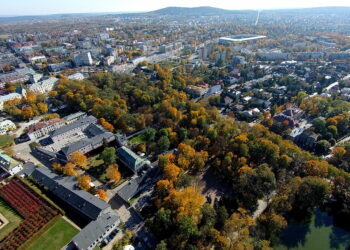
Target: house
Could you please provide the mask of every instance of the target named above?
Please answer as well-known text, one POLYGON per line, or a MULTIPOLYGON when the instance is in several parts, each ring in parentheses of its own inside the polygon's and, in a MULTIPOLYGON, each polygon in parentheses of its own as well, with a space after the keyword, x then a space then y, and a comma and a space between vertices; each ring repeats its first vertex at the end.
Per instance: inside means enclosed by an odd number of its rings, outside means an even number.
POLYGON ((117 193, 118 196, 126 202, 127 202, 138 194, 139 194, 144 191, 159 180, 161 176, 161 171, 159 171, 160 169, 155 167, 147 166, 138 176, 134 176, 129 180, 127 182, 117 193))
POLYGON ((0 167, 12 176, 13 175, 23 170, 22 164, 17 161, 6 154, 2 151, 0 151, 0 167))
POLYGON ((88 250, 93 249, 116 229, 120 222, 119 216, 113 211, 108 212, 104 213, 96 220, 91 222, 85 227, 72 239, 72 242, 78 250, 88 250))
POLYGON ((253 108, 242 112, 242 115, 246 117, 247 118, 252 118, 256 117, 260 114, 260 110, 256 108, 253 108))
POLYGON ((43 80, 39 82, 32 84, 29 86, 28 90, 38 93, 43 94, 47 93, 54 89, 54 88, 57 84, 58 83, 58 79, 53 77, 49 77, 49 78, 43 80))
POLYGON ((127 167, 134 173, 137 173, 144 169, 146 166, 150 164, 150 161, 146 160, 142 158, 136 154, 131 150, 128 148, 124 146, 123 146, 117 149, 117 155, 121 162, 127 167))
POLYGON ((30 126, 28 129, 27 133, 28 137, 32 140, 35 140, 49 134, 51 132, 65 125, 65 121, 63 119, 55 118, 50 120, 42 122, 39 122, 30 126))
POLYGON ((4 135, 5 134, 9 131, 14 130, 16 129, 16 125, 10 120, 2 120, 4 121, 0 121, 0 135, 4 135))
POLYGON ((92 116, 86 116, 84 112, 79 112, 64 118, 65 124, 57 129, 51 132, 49 137, 45 141, 45 146, 35 148, 35 151, 46 157, 50 160, 55 160, 60 162, 63 164, 67 163, 72 154, 78 151, 83 154, 86 154, 101 147, 106 143, 112 142, 115 138, 115 135, 96 123, 98 119, 92 116))
POLYGON ((82 66, 91 66, 93 63, 92 57, 90 52, 85 52, 78 55, 75 55, 73 61, 74 59, 74 62, 77 67, 82 66))
POLYGON ((192 86, 188 86, 184 91, 188 94, 192 96, 193 97, 198 97, 202 96, 207 93, 208 89, 207 87, 192 86))
POLYGON ((84 112, 79 111, 79 112, 74 113, 66 116, 63 118, 65 120, 66 124, 70 124, 78 120, 79 119, 87 117, 87 114, 84 112))
POLYGON ((17 93, 11 93, 6 95, 0 96, 0 110, 3 110, 4 107, 4 103, 8 101, 16 100, 17 99, 21 99, 22 97, 22 95, 17 93))
POLYGON ((51 72, 55 72, 60 71, 66 68, 71 67, 72 67, 72 63, 69 61, 64 61, 64 62, 53 64, 48 64, 48 70, 51 72))
POLYGON ((294 142, 298 145, 303 148, 312 150, 314 147, 316 143, 319 136, 317 134, 310 130, 304 130, 300 135, 296 136, 294 142))
POLYGON ((112 210, 109 204, 101 200, 95 196, 77 187, 75 176, 65 177, 59 176, 46 168, 36 168, 31 175, 34 180, 41 185, 47 188, 50 192, 89 222, 72 240, 72 242, 77 249, 85 250, 89 250, 94 248, 114 231, 121 221, 117 213, 112 210))
POLYGON ((50 136, 50 137, 53 142, 57 142, 61 140, 71 136, 74 134, 81 132, 85 129, 91 124, 96 124, 98 119, 93 116, 90 116, 79 119, 72 123, 55 130, 50 136))
POLYGON ((78 72, 78 73, 73 74, 69 76, 68 77, 69 80, 84 80, 85 78, 85 76, 81 73, 78 72))
POLYGON ((92 220, 96 220, 103 212, 110 209, 110 205, 104 202, 95 196, 79 188, 76 184, 76 177, 72 176, 66 177, 57 175, 47 168, 43 167, 41 168, 37 168, 33 171, 31 175, 36 182, 45 187, 57 197, 88 221, 92 220))
POLYGON ((290 108, 278 114, 273 117, 274 123, 284 123, 288 122, 287 126, 292 128, 298 125, 298 119, 299 121, 304 113, 302 110, 296 107, 292 107, 294 108, 290 108))
POLYGON ((103 146, 104 142, 108 143, 116 139, 113 133, 107 131, 102 127, 95 124, 90 124, 83 132, 85 136, 83 139, 77 141, 62 148, 56 155, 59 160, 63 162, 67 162, 70 158, 73 153, 78 151, 83 154, 86 154, 90 152, 103 146))
POLYGON ((34 74, 30 74, 30 79, 29 79, 32 84, 39 82, 41 80, 43 76, 43 74, 40 74, 36 73, 34 74))

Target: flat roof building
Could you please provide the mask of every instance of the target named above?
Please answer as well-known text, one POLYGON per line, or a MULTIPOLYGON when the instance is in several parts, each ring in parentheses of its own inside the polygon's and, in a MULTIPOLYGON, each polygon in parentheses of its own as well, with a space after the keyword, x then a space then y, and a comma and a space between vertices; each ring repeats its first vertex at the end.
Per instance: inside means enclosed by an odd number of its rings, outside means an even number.
POLYGON ((260 35, 245 34, 241 34, 239 35, 234 35, 226 37, 223 37, 219 38, 219 44, 227 45, 228 44, 234 44, 246 42, 254 40, 258 40, 261 39, 266 38, 266 36, 260 35))

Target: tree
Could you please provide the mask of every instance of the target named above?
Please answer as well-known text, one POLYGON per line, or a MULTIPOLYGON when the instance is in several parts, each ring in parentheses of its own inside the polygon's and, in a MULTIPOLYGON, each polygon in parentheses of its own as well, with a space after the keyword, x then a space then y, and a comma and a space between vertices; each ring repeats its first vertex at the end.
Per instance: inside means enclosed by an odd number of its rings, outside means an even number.
POLYGON ((158 145, 158 150, 159 152, 163 152, 169 149, 170 145, 170 142, 167 136, 163 136, 158 140, 157 147, 158 145))
POLYGON ((174 164, 169 164, 165 166, 163 172, 165 178, 172 182, 176 180, 181 171, 181 169, 177 166, 174 164))
POLYGON ((320 154, 324 154, 328 152, 329 148, 331 147, 330 143, 326 140, 321 140, 317 142, 315 146, 315 152, 320 154))
POLYGON ((324 134, 326 131, 326 123, 325 119, 319 118, 315 118, 312 122, 314 128, 316 133, 319 133, 324 134))
POLYGON ((53 165, 52 165, 54 169, 57 173, 62 173, 63 172, 63 168, 61 164, 59 163, 53 163, 53 165))
POLYGON ((287 222, 283 216, 277 214, 273 211, 269 211, 269 212, 262 214, 258 219, 258 228, 259 226, 261 232, 264 234, 266 239, 270 240, 270 241, 275 239, 275 238, 281 230, 287 226, 287 222))
POLYGON ((307 175, 313 176, 326 177, 328 174, 328 170, 329 166, 328 162, 324 161, 310 160, 306 162, 305 163, 305 170, 307 175))
POLYGON ((110 165, 116 162, 116 152, 114 148, 112 147, 106 147, 101 153, 99 156, 99 159, 103 160, 105 165, 110 165))
POLYGON ((187 216, 191 218, 195 221, 197 222, 200 217, 201 213, 201 208, 202 204, 206 201, 202 194, 196 192, 194 188, 190 187, 188 187, 181 191, 179 191, 173 190, 167 198, 165 198, 165 204, 168 208, 173 210, 176 214, 177 218, 181 218, 183 216, 187 216))
POLYGON ((116 164, 112 164, 110 165, 109 165, 106 171, 106 177, 110 180, 116 183, 121 179, 121 175, 118 169, 118 166, 116 164))
POLYGON ((105 190, 101 189, 99 189, 97 193, 99 197, 99 199, 103 200, 104 202, 107 198, 107 194, 105 190))
POLYGON ((63 167, 63 172, 64 174, 69 176, 73 176, 77 174, 76 172, 75 165, 69 162, 63 167))
POLYGON ((181 235, 186 239, 190 238, 190 237, 198 235, 198 229, 196 224, 192 219, 192 218, 187 216, 183 216, 178 220, 177 227, 177 232, 181 235))
POLYGON ((34 116, 34 112, 32 108, 28 106, 27 106, 23 108, 21 113, 21 117, 23 120, 27 120, 33 117, 34 116))
POLYGON ((345 148, 343 147, 341 147, 337 146, 332 149, 332 153, 331 153, 332 155, 331 162, 337 165, 341 163, 343 159, 347 152, 345 148))
POLYGON ((236 211, 238 212, 233 213, 229 219, 226 222, 223 228, 223 235, 228 238, 230 239, 231 245, 236 247, 233 249, 253 249, 251 248, 239 248, 238 246, 250 244, 248 243, 250 231, 249 228, 255 225, 253 218, 248 215, 247 211, 241 208, 240 208, 236 211))
POLYGON ((144 137, 147 142, 149 142, 154 141, 156 133, 156 130, 152 128, 148 128, 148 130, 147 128, 143 134, 144 137))
POLYGON ((105 120, 104 118, 100 118, 99 121, 101 125, 109 131, 112 132, 115 130, 114 126, 110 123, 105 120))
POLYGON ((201 224, 210 228, 214 227, 214 226, 216 222, 216 217, 217 215, 215 210, 209 203, 205 203, 202 208, 202 213, 201 224))
POLYGON ((320 205, 323 203, 324 199, 330 192, 330 185, 327 181, 322 179, 323 178, 312 176, 308 177, 304 177, 303 181, 298 190, 298 194, 296 197, 295 203, 293 207, 296 209, 301 210, 301 211, 311 209, 316 206, 320 205))
POLYGON ((162 198, 163 198, 169 195, 170 190, 172 186, 172 184, 167 180, 159 180, 156 184, 156 191, 158 196, 162 198))
POLYGON ((43 114, 48 112, 48 108, 46 104, 44 103, 38 103, 37 106, 40 113, 43 114))
POLYGON ((92 180, 89 176, 85 175, 79 178, 78 179, 78 185, 81 189, 85 190, 89 190, 91 186, 90 185, 90 184, 92 180))
POLYGON ((75 153, 74 151, 70 157, 70 161, 77 166, 84 168, 86 168, 88 163, 88 160, 86 156, 79 151, 76 151, 75 153))
POLYGON ((163 241, 159 241, 161 242, 156 246, 156 250, 168 250, 166 241, 162 240, 163 241))
POLYGON ((146 150, 146 145, 144 144, 140 144, 137 146, 137 150, 142 153, 146 153, 147 149, 146 150))

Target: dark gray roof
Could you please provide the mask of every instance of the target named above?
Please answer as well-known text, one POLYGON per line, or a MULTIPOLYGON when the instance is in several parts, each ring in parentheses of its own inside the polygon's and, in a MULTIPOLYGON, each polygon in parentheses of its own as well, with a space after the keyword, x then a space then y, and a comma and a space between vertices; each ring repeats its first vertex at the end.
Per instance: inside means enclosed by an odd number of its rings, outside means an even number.
POLYGON ((62 200, 85 216, 93 220, 95 220, 101 213, 103 211, 111 207, 110 205, 104 202, 98 198, 91 194, 83 190, 79 189, 76 185, 76 180, 74 176, 68 177, 62 177, 52 172, 46 168, 37 168, 33 171, 32 176, 37 182, 46 187, 55 195, 62 200))
POLYGON ((107 212, 102 214, 101 215, 97 220, 91 222, 78 233, 72 240, 75 245, 80 249, 87 249, 92 245, 94 241, 104 234, 108 228, 110 228, 113 224, 117 224, 117 226, 120 222, 119 216, 114 212, 111 210, 107 212))
POLYGON ((106 131, 107 130, 102 127, 96 124, 90 124, 84 131, 87 135, 91 137, 102 134, 106 132, 106 131))
POLYGON ((86 117, 79 119, 76 121, 72 123, 57 129, 51 134, 51 138, 54 137, 58 136, 69 131, 79 127, 84 126, 88 124, 95 123, 97 122, 97 118, 96 118, 93 116, 89 116, 87 117, 86 117))
POLYGON ((60 153, 64 155, 68 158, 68 156, 72 153, 81 149, 91 144, 94 149, 95 144, 96 145, 99 144, 105 139, 106 139, 110 138, 114 136, 113 133, 107 132, 103 132, 103 133, 90 138, 85 138, 78 141, 72 144, 61 149, 60 153))
POLYGON ((36 168, 36 167, 33 163, 29 162, 25 163, 23 166, 23 170, 21 170, 18 174, 18 175, 22 175, 29 176, 33 173, 36 168))
POLYGON ((159 169, 154 167, 148 169, 141 172, 139 176, 134 177, 127 182, 117 193, 119 197, 121 197, 124 201, 128 201, 136 195, 141 192, 146 188, 153 184, 159 180, 161 175, 159 169))

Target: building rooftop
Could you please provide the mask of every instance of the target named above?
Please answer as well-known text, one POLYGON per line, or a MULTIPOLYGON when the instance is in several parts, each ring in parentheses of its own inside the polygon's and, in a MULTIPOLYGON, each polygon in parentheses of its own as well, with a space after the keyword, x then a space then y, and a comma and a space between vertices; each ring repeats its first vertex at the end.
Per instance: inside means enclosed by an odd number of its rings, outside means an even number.
POLYGON ((112 210, 102 214, 97 220, 91 222, 78 233, 72 240, 76 246, 80 249, 87 249, 92 245, 94 241, 104 234, 108 228, 112 226, 114 224, 119 224, 120 220, 118 215, 114 212, 112 210))
POLYGON ((139 172, 144 166, 144 165, 149 163, 149 161, 143 159, 136 154, 131 150, 128 148, 124 146, 123 146, 119 148, 118 147, 117 152, 118 156, 121 161, 131 170, 135 173, 139 172))
POLYGON ((2 151, 0 151, 0 166, 7 170, 10 170, 15 167, 22 164, 18 162, 18 161, 9 156, 2 151))
POLYGON ((72 123, 57 129, 58 130, 53 131, 52 135, 51 133, 51 138, 58 136, 76 128, 83 126, 87 124, 96 123, 98 119, 92 116, 87 116, 89 117, 82 118, 72 123))
POLYGON ((56 196, 87 217, 92 220, 96 220, 100 215, 104 211, 110 207, 110 205, 104 202, 95 196, 81 189, 76 186, 76 179, 74 176, 66 177, 59 176, 51 171, 47 168, 37 168, 33 171, 32 176, 37 182, 46 187, 56 196))

